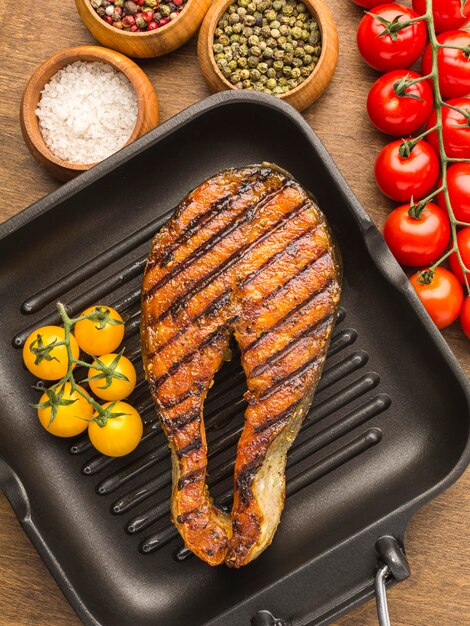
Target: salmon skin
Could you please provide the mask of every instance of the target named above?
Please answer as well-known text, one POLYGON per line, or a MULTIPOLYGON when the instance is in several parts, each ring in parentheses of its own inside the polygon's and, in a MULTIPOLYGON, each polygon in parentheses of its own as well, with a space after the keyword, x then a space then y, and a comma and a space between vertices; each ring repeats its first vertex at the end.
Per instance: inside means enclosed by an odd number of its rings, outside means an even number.
POLYGON ((339 255, 324 216, 307 192, 287 173, 273 165, 264 164, 223 171, 201 184, 182 201, 174 215, 153 240, 143 279, 141 337, 145 373, 171 452, 173 472, 172 518, 188 549, 210 565, 243 566, 258 556, 272 541, 284 506, 286 455, 308 410, 322 371, 342 289, 339 255), (228 349, 232 333, 238 343, 247 383, 245 423, 238 445, 234 476, 234 501, 231 516, 217 507, 212 501, 206 483, 208 450, 203 415, 204 400, 228 349))

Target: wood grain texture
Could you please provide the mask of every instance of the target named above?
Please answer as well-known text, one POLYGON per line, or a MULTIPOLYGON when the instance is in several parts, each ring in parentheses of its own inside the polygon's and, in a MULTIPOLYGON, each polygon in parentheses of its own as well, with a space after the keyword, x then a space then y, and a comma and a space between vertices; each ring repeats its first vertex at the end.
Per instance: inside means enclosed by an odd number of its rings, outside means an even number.
POLYGON ((137 117, 134 129, 125 145, 127 145, 156 127, 159 121, 158 99, 152 84, 145 73, 132 61, 121 53, 99 46, 75 46, 61 51, 48 59, 38 67, 29 80, 22 98, 20 110, 20 121, 23 137, 33 157, 41 164, 56 178, 62 181, 66 181, 91 168, 95 164, 70 163, 59 158, 49 150, 42 136, 39 126, 36 110, 43 88, 57 72, 72 63, 83 61, 107 63, 121 72, 127 77, 133 88, 137 98, 137 117))
MULTIPOLYGON (((338 35, 334 20, 328 7, 323 0, 303 0, 316 17, 322 37, 322 50, 319 61, 310 75, 303 83, 293 90, 281 95, 281 99, 287 102, 298 110, 303 111, 319 98, 328 86, 331 80, 337 64, 338 54, 338 35)), ((198 39, 198 56, 202 73, 210 89, 214 92, 235 88, 220 72, 215 61, 212 49, 214 34, 220 19, 231 4, 233 0, 220 0, 212 5, 201 26, 198 39)))
MULTIPOLYGON (((407 534, 406 545, 413 576, 389 593, 392 626, 470 626, 470 471, 454 487, 426 506, 413 520, 407 534)), ((9 13, 5 2, 0 2, 0 57, 9 61, 0 65, 0 113, 2 136, 0 168, 0 219, 5 219, 56 188, 58 184, 30 155, 22 139, 18 117, 21 95, 28 79, 38 64, 64 47, 94 42, 76 14, 73 0, 62 0, 60 13, 54 0, 42 0, 40 11, 44 17, 26 26, 20 13, 9 13)), ((355 48, 355 28, 362 12, 349 0, 326 0, 337 22, 340 38, 340 52, 338 69, 328 90, 304 115, 325 144, 361 202, 380 228, 392 204, 377 191, 372 174, 373 159, 388 139, 370 127, 365 111, 367 91, 377 74, 362 63, 355 48)), ((0 626, 73 626, 79 623, 18 524, 5 498, 0 497, 0 626)), ((159 96, 161 117, 164 121, 187 106, 206 96, 209 92, 199 71, 196 56, 195 40, 169 56, 139 63, 149 76, 159 96)), ((470 376, 470 345, 456 324, 444 336, 470 376)), ((342 626, 376 626, 375 605, 370 602, 337 622, 342 626)))
POLYGON ((176 50, 191 38, 197 30, 212 1, 210 0, 190 0, 178 18, 162 28, 155 31, 136 33, 121 31, 109 25, 97 15, 91 6, 89 0, 76 0, 76 6, 83 21, 91 33, 102 45, 112 48, 132 57, 141 58, 147 58, 160 56, 176 50))

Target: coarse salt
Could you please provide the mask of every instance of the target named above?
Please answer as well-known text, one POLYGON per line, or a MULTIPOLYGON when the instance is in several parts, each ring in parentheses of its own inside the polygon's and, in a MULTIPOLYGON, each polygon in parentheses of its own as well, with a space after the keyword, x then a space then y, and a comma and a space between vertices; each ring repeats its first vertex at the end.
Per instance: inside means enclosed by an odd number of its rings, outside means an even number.
POLYGON ((125 75, 107 63, 77 61, 58 71, 44 87, 36 111, 39 121, 40 131, 47 146, 56 157, 71 163, 93 164, 105 159, 125 145, 132 133, 136 123, 138 110, 137 99, 134 89, 125 75))

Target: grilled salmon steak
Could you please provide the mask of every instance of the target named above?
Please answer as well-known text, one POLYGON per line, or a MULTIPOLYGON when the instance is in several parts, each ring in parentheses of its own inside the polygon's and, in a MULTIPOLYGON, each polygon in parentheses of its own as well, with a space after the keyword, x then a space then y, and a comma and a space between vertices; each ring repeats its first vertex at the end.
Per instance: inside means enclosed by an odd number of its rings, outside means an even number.
POLYGON ((143 279, 141 340, 146 377, 171 449, 173 471, 172 518, 187 547, 207 563, 241 567, 257 557, 272 541, 284 505, 286 455, 309 408, 322 371, 340 297, 341 272, 338 254, 322 212, 302 187, 285 172, 273 166, 263 165, 223 171, 200 185, 182 201, 173 217, 154 238, 143 279), (247 382, 245 424, 238 445, 234 479, 234 501, 231 517, 212 502, 206 482, 208 452, 203 415, 204 402, 215 374, 223 362, 232 333, 238 343, 247 382))

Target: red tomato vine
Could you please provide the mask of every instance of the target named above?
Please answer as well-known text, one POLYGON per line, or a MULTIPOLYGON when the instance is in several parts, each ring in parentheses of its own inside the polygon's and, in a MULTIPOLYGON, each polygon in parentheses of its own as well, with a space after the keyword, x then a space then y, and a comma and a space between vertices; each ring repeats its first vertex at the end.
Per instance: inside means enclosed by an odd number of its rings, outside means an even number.
MULTIPOLYGON (((423 259, 421 265, 426 267, 414 275, 412 282, 419 294, 419 286, 437 289, 442 264, 451 257, 451 268, 464 285, 470 298, 470 269, 468 265, 468 254, 460 244, 462 229, 470 226, 467 208, 470 183, 470 140, 470 100, 468 96, 470 91, 470 33, 462 30, 443 32, 442 10, 445 3, 438 4, 436 0, 420 0, 412 3, 418 14, 399 4, 373 7, 362 20, 358 33, 359 50, 368 64, 384 71, 404 54, 401 39, 422 24, 427 30, 429 42, 424 53, 421 76, 405 69, 414 61, 406 60, 400 68, 404 89, 397 93, 396 84, 389 80, 394 90, 394 110, 390 112, 391 105, 380 103, 384 113, 384 121, 379 120, 377 112, 371 110, 372 94, 369 98, 369 114, 376 126, 390 134, 400 122, 399 116, 412 118, 414 103, 404 101, 420 83, 430 84, 434 93, 434 111, 430 117, 425 131, 413 138, 406 137, 386 146, 379 156, 376 166, 376 176, 380 187, 389 197, 410 204, 409 217, 419 219, 428 203, 437 200, 448 215, 450 227, 450 246, 442 247, 442 238, 432 264, 425 266, 429 261, 423 259), (419 147, 428 149, 437 154, 441 174, 439 182, 432 183, 429 193, 414 188, 414 176, 424 175, 424 171, 413 172, 413 177, 405 180, 403 175, 414 169, 409 164, 419 147), (395 150, 392 169, 379 161, 387 151, 395 150), (359 36, 365 32, 365 26, 376 34, 365 42, 359 36), (437 27, 435 23, 436 15, 441 18, 437 27), (388 123, 389 128, 380 128, 388 123)), ((469 18, 468 0, 459 0, 462 26, 469 18)), ((415 48, 423 47, 422 38, 416 37, 415 48)), ((455 0, 447 0, 454 20, 455 6, 449 4, 455 0)), ((407 216, 401 216, 401 226, 406 225, 407 216)), ((406 234, 406 243, 409 248, 411 234, 406 234)))

